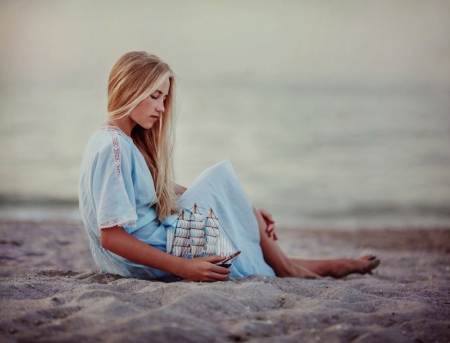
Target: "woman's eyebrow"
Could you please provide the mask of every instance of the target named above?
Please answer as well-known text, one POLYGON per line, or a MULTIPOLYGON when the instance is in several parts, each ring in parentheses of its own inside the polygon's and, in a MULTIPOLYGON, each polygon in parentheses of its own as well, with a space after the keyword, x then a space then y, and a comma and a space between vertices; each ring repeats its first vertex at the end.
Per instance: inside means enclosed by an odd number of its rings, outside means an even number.
MULTIPOLYGON (((158 94, 162 94, 164 93, 160 90, 156 90, 154 91, 160 93, 158 94)), ((167 97, 167 94, 166 95, 167 97)))

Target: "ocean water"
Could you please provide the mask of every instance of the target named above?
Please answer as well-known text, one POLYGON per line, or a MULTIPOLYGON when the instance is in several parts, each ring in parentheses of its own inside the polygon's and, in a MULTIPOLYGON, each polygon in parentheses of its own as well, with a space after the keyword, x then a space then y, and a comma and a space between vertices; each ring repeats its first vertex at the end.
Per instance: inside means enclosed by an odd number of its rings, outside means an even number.
MULTIPOLYGON (((255 204, 271 212, 280 226, 292 228, 335 228, 344 229, 402 227, 450 227, 450 89, 413 85, 390 87, 345 87, 308 84, 266 83, 242 80, 216 84, 181 85, 178 94, 177 137, 175 155, 176 181, 187 186, 204 169, 224 159, 231 160, 245 189, 255 204)), ((1 124, 0 131, 0 192, 1 198, 0 217, 45 220, 50 218, 78 220, 76 209, 78 174, 84 147, 90 135, 105 120, 105 90, 94 88, 11 88, 3 89, 0 98, 1 124)))
POLYGON ((289 227, 332 227, 336 228, 449 226, 450 220, 450 107, 448 91, 422 88, 402 87, 388 89, 321 87, 309 85, 295 86, 252 85, 243 87, 234 87, 190 94, 190 113, 197 113, 199 119, 189 122, 189 115, 180 127, 181 142, 178 147, 178 162, 187 167, 186 174, 193 175, 199 166, 206 167, 216 159, 231 158, 246 189, 257 205, 272 211, 280 224, 289 227), (200 127, 208 146, 203 141, 195 138, 200 127))
POLYGON ((43 220, 79 220, 76 207, 79 170, 84 147, 91 134, 106 120, 106 83, 110 69, 119 56, 128 51, 143 50, 156 54, 169 63, 178 76, 178 99, 177 144, 175 152, 176 181, 188 186, 202 170, 224 159, 231 160, 245 189, 255 204, 271 212, 280 226, 292 228, 306 227, 321 228, 450 227, 450 44, 449 2, 408 0, 360 2, 247 1, 243 2, 217 1, 205 3, 194 1, 125 1, 30 2, 18 1, 0 1, 0 30, 2 34, 0 59, 0 218, 43 220))

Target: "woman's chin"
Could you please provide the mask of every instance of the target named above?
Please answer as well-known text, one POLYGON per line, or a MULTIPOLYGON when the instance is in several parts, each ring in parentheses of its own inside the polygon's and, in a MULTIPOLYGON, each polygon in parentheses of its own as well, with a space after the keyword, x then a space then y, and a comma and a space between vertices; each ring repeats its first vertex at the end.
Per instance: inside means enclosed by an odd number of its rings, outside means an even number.
POLYGON ((147 123, 139 125, 144 129, 147 130, 152 128, 154 124, 154 122, 150 123, 147 123))

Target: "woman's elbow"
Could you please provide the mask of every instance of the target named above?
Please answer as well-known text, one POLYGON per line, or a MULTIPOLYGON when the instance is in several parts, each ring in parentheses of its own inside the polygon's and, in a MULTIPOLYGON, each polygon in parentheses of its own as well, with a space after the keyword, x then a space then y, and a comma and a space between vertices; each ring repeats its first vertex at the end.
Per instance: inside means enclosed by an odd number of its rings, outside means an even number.
POLYGON ((109 250, 113 247, 114 241, 114 237, 118 232, 123 231, 123 228, 116 226, 115 227, 102 229, 100 231, 100 240, 101 246, 105 249, 109 250))
POLYGON ((100 241, 102 248, 110 250, 108 249, 109 245, 109 235, 106 233, 105 232, 106 229, 102 229, 100 232, 100 241))

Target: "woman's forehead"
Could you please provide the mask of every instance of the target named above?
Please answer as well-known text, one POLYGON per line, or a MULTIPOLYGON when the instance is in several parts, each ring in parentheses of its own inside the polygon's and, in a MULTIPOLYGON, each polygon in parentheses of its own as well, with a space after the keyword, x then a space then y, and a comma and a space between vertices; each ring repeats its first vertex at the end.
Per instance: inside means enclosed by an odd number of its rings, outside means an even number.
POLYGON ((167 95, 170 89, 171 83, 169 77, 167 77, 158 88, 153 91, 162 94, 167 95))

